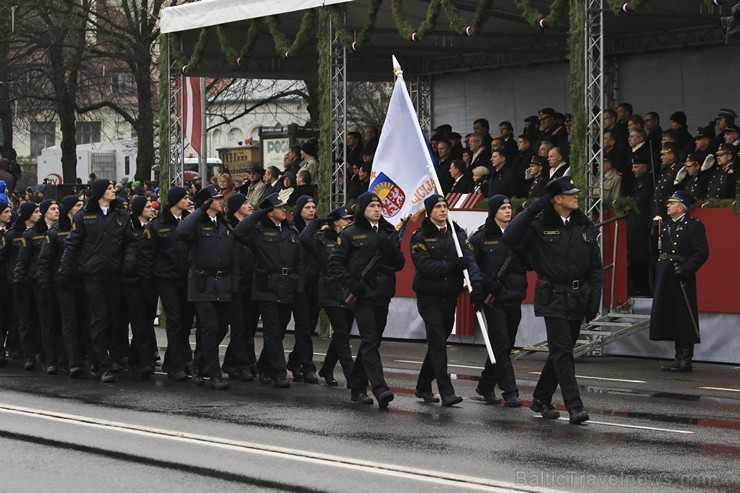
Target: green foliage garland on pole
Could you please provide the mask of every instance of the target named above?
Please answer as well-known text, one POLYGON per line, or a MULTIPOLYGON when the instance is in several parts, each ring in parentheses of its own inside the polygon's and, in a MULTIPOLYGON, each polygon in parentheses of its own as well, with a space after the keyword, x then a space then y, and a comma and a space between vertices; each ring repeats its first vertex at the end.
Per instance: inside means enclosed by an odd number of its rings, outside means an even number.
MULTIPOLYGON (((550 10, 547 16, 545 16, 532 6, 529 0, 515 0, 515 4, 522 12, 523 17, 531 24, 537 26, 542 19, 549 25, 555 25, 558 19, 564 10, 566 0, 553 0, 550 6, 550 10)), ((581 8, 578 1, 572 1, 571 10, 577 10, 581 8)))
POLYGON ((251 20, 245 43, 238 52, 229 44, 226 31, 221 25, 215 27, 218 36, 221 50, 229 64, 233 65, 237 65, 239 60, 248 57, 254 49, 259 36, 259 22, 255 19, 251 20))
POLYGON ((158 65, 159 71, 159 95, 160 99, 159 112, 159 162, 160 168, 159 178, 161 195, 166 199, 166 192, 169 188, 170 152, 169 132, 170 130, 169 86, 170 82, 169 63, 169 44, 171 37, 164 33, 160 38, 159 61, 158 65))
POLYGON ((278 54, 286 57, 303 47, 313 31, 316 15, 315 9, 310 9, 304 15, 299 30, 293 43, 289 45, 287 38, 284 33, 280 30, 280 22, 278 16, 271 16, 264 18, 273 37, 276 50, 278 54))
POLYGON ((331 46, 332 42, 330 30, 331 14, 327 7, 320 8, 317 44, 319 58, 318 62, 319 90, 319 125, 320 129, 319 144, 319 176, 324 178, 318 180, 319 194, 318 206, 323 216, 327 213, 330 200, 330 185, 332 173, 332 133, 331 110, 331 46))
POLYGON ((585 13, 585 8, 577 2, 572 2, 570 10, 569 21, 570 26, 568 34, 569 69, 569 84, 570 104, 572 115, 572 133, 570 141, 570 162, 571 172, 577 187, 582 190, 586 190, 585 181, 586 155, 585 148, 588 129, 585 101, 585 44, 584 29, 586 24, 585 13))

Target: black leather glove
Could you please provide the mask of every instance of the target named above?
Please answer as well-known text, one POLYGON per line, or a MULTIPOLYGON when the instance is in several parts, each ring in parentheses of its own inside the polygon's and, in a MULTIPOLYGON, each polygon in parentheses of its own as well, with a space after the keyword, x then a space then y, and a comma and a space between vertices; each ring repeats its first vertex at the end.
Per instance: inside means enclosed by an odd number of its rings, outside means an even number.
POLYGON ((464 256, 462 257, 457 257, 450 261, 451 267, 454 270, 461 270, 468 269, 470 265, 470 259, 464 256))
POLYGON ((502 286, 498 280, 491 278, 485 278, 483 281, 483 286, 486 292, 492 293, 494 296, 498 296, 502 290, 502 286))
POLYGON ((586 314, 585 318, 585 322, 588 323, 596 318, 598 314, 598 312, 594 311, 588 311, 586 314))
POLYGON ((687 280, 686 279, 686 277, 683 271, 681 266, 677 264, 674 264, 674 272, 677 278, 681 281, 687 280))
POLYGON ((363 298, 366 294, 366 286, 360 281, 352 281, 349 285, 349 289, 350 293, 359 299, 363 298))
POLYGON ((397 243, 393 240, 389 238, 378 238, 378 248, 382 251, 386 253, 391 253, 389 254, 396 253, 398 250, 397 243))
POLYGON ((212 198, 207 200, 198 208, 203 211, 207 211, 210 207, 213 202, 213 200, 212 198))
POLYGON ((482 283, 478 282, 473 282, 473 289, 470 295, 470 300, 476 311, 482 311, 484 308, 485 297, 483 289, 482 283))
POLYGON ((533 214, 537 214, 543 210, 550 201, 551 201, 552 197, 550 193, 546 193, 531 205, 529 206, 528 210, 532 212, 533 214))

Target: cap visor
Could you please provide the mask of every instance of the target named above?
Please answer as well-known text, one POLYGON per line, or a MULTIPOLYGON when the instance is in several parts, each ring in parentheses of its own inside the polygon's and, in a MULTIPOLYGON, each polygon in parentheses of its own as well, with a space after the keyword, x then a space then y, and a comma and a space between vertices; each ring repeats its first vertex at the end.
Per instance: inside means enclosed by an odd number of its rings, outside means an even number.
POLYGON ((575 194, 580 192, 580 190, 576 188, 574 188, 569 190, 561 192, 561 194, 568 195, 570 195, 575 194))

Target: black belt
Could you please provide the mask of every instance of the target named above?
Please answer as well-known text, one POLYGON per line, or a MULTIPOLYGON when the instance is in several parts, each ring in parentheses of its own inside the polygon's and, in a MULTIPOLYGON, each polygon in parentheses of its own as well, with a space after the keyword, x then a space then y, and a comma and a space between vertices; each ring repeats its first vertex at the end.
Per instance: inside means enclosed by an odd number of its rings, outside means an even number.
POLYGON ((670 261, 681 262, 685 262, 685 258, 679 255, 667 253, 660 253, 658 256, 658 260, 670 261))
POLYGON ((281 267, 283 268, 273 269, 265 269, 269 272, 274 273, 278 273, 283 276, 287 276, 289 273, 294 271, 296 269, 293 267, 281 267))
POLYGON ((216 279, 220 279, 229 275, 230 271, 226 270, 221 270, 201 269, 195 269, 196 272, 209 277, 215 277, 216 279))
POLYGON ((542 281, 548 282, 554 287, 577 290, 580 289, 581 285, 586 285, 588 281, 578 279, 566 281, 556 281, 549 279, 541 277, 542 281))

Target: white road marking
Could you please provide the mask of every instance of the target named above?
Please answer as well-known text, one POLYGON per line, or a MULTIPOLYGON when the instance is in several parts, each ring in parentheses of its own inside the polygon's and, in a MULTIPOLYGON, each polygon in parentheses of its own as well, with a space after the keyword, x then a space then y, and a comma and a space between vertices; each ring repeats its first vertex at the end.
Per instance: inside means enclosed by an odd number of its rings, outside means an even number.
MULTIPOLYGON (((464 368, 469 369, 482 370, 485 368, 476 366, 460 365, 452 364, 448 363, 448 367, 464 368)), ((423 364, 423 361, 405 360, 394 360, 395 363, 420 364, 419 365, 423 364)))
MULTIPOLYGON (((606 381, 620 382, 629 383, 638 383, 645 384, 648 382, 641 380, 621 379, 602 377, 597 377, 580 375, 576 375, 576 378, 585 379, 599 380, 606 381)), ((539 375, 542 373, 540 372, 529 372, 530 374, 539 375)))
POLYGON ((740 392, 740 389, 727 388, 711 387, 699 387, 700 389, 713 390, 725 391, 736 392, 740 392))
POLYGON ((204 445, 224 449, 329 466, 408 479, 428 482, 448 486, 485 491, 502 492, 521 491, 543 493, 558 493, 556 490, 491 480, 479 477, 443 472, 420 468, 402 466, 395 464, 356 459, 322 453, 208 436, 107 420, 78 415, 67 414, 4 404, 0 404, 0 411, 9 414, 23 415, 53 421, 100 429, 113 430, 143 436, 155 436, 174 441, 204 445))
MULTIPOLYGON (((664 428, 653 427, 615 423, 606 422, 590 420, 585 423, 588 424, 594 424, 608 426, 629 428, 632 429, 637 429, 655 431, 674 433, 681 434, 694 434, 695 432, 691 431, 670 429, 664 428)), ((570 419, 566 417, 561 417, 557 419, 563 421, 567 421, 570 419)), ((535 415, 534 418, 544 419, 541 416, 535 415)))

